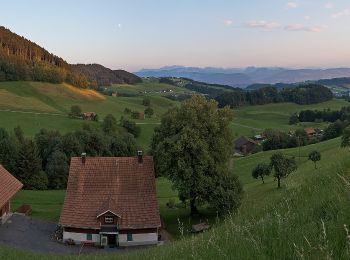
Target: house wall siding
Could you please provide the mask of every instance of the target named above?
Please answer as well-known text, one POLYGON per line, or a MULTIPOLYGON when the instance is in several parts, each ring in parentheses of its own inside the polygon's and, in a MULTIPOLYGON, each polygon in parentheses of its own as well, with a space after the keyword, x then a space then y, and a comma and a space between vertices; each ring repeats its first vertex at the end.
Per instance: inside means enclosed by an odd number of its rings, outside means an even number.
POLYGON ((132 236, 133 238, 133 241, 127 241, 127 234, 119 234, 119 245, 122 246, 129 246, 148 245, 154 245, 158 243, 158 234, 156 233, 141 233, 137 234, 133 234, 132 236))
POLYGON ((63 241, 70 239, 74 240, 76 244, 80 244, 83 242, 94 242, 95 244, 99 244, 100 242, 100 235, 98 234, 92 234, 92 240, 87 240, 87 233, 82 233, 70 232, 64 231, 63 234, 63 241))
MULTIPOLYGON (((128 246, 151 245, 156 245, 158 242, 158 234, 157 232, 147 233, 138 233, 140 232, 133 233, 132 231, 128 232, 127 231, 123 231, 123 233, 118 235, 119 245, 119 246, 124 247, 128 246), (127 233, 132 234, 132 241, 127 241, 127 233)), ((74 240, 76 244, 80 244, 88 241, 87 238, 87 233, 92 234, 92 240, 89 240, 89 242, 93 242, 97 245, 101 244, 100 243, 100 236, 99 234, 95 234, 88 230, 88 232, 72 232, 64 231, 63 234, 63 241, 70 239, 74 240)))
POLYGON ((10 215, 9 212, 10 214, 10 201, 6 202, 0 209, 0 224, 4 224, 6 222, 10 215))

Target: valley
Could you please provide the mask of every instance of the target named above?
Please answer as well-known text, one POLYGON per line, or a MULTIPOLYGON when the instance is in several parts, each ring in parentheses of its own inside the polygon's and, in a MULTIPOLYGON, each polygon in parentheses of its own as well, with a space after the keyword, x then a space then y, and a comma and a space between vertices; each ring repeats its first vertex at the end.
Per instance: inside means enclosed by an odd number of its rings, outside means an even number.
POLYGON ((320 4, 315 1, 292 1, 281 3, 231 1, 203 2, 189 1, 139 2, 117 1, 13 1, 2 2, 0 13, 4 25, 0 25, 0 260, 27 259, 31 260, 154 259, 267 259, 350 259, 350 70, 348 61, 346 23, 349 19, 350 9, 338 1, 320 4))

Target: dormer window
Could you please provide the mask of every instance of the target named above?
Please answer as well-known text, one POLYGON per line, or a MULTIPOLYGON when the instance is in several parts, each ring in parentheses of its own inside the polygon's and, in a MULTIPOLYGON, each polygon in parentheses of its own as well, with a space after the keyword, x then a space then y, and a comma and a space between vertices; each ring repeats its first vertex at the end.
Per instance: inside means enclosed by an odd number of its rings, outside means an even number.
POLYGON ((110 216, 105 216, 104 220, 105 218, 105 223, 108 224, 114 223, 114 217, 110 216))

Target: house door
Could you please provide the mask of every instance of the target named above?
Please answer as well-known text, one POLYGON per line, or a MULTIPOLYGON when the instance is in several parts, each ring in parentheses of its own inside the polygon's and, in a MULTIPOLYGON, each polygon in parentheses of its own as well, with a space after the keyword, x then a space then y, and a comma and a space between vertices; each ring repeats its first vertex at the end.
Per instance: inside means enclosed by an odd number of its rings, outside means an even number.
POLYGON ((115 247, 117 244, 117 239, 115 234, 109 234, 108 237, 108 246, 111 247, 115 247))

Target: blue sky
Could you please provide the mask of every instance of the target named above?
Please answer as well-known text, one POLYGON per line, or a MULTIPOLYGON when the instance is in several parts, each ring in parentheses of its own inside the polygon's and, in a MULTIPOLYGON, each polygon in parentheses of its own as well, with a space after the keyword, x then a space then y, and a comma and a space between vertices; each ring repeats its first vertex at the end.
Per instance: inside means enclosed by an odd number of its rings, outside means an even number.
POLYGON ((99 63, 114 69, 123 68, 133 71, 142 68, 153 68, 170 65, 232 67, 259 66, 312 67, 331 67, 350 66, 350 0, 286 0, 149 0, 24 0, 4 1, 0 0, 0 24, 35 42, 72 63, 99 63))

